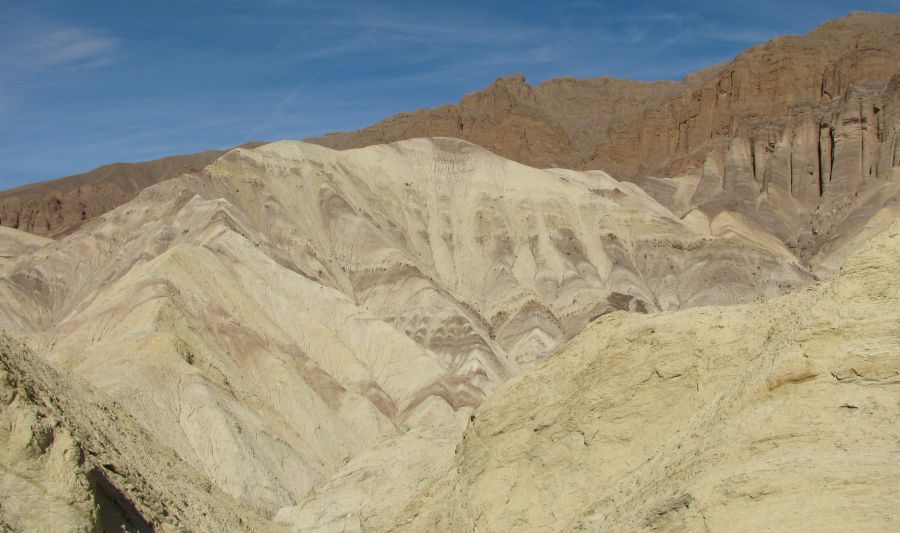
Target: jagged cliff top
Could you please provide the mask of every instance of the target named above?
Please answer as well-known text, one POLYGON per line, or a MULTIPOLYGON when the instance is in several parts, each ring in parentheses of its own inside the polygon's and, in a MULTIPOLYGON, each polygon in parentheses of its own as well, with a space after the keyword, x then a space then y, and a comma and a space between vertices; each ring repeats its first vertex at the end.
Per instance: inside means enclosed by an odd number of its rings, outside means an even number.
POLYGON ((732 135, 741 119, 775 119, 800 102, 834 98, 845 94, 849 86, 866 80, 887 79, 900 71, 900 14, 855 13, 823 25, 807 35, 777 38, 748 50, 731 61, 686 76, 683 82, 642 82, 601 77, 584 79, 560 78, 532 86, 520 75, 504 76, 485 89, 467 94, 459 104, 401 114, 355 132, 333 133, 313 140, 340 149, 433 134, 460 136, 507 157, 538 167, 555 166, 582 169, 602 169, 627 179, 658 169, 674 156, 685 155, 713 137, 732 135), (694 123, 696 146, 672 146, 642 151, 636 134, 674 137, 680 123, 694 123), (733 125, 719 133, 716 114, 727 113, 733 125), (530 141, 524 146, 518 138, 526 131, 530 141), (719 92, 730 95, 728 100, 720 102, 719 92))

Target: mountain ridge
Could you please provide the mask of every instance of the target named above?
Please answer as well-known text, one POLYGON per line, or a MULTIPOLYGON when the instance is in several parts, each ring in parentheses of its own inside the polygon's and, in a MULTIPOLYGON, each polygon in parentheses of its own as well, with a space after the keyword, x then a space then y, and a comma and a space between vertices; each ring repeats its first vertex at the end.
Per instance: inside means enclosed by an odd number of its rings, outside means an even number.
MULTIPOLYGON (((208 150, 191 154, 170 156, 148 161, 129 163, 120 162, 104 165, 83 173, 18 186, 0 192, 0 226, 10 227, 45 236, 59 236, 71 231, 86 221, 129 201, 144 188, 187 172, 199 170, 225 154, 228 150, 208 150)), ((263 143, 249 142, 239 146, 254 147, 263 143)))
POLYGON ((731 61, 686 76, 682 82, 638 82, 608 78, 587 79, 559 78, 531 86, 521 75, 502 77, 487 88, 467 94, 458 104, 400 114, 358 131, 332 134, 311 140, 340 149, 407 138, 437 135, 462 137, 506 157, 534 166, 605 170, 620 180, 634 181, 677 214, 713 223, 716 216, 737 214, 757 230, 772 233, 805 262, 816 263, 820 248, 828 241, 859 230, 843 223, 849 219, 862 222, 887 205, 896 205, 900 153, 896 150, 900 113, 900 14, 857 13, 824 24, 806 35, 781 37, 746 50, 731 61))

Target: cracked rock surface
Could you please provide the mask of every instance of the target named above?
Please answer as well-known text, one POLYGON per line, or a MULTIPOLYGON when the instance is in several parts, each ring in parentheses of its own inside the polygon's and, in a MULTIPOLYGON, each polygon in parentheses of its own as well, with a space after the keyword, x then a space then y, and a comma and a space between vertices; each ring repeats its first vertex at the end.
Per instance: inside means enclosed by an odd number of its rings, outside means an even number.
POLYGON ((227 496, 143 429, 116 404, 85 382, 54 370, 22 344, 5 335, 0 335, 0 529, 18 531, 255 531, 278 529, 261 515, 227 496))

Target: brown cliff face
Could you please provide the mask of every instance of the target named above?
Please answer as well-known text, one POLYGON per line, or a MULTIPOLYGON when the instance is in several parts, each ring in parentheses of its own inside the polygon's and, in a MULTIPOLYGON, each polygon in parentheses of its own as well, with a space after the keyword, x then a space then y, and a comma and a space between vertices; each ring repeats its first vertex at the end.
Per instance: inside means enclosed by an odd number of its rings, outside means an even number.
POLYGON ((106 212, 133 199, 140 191, 149 186, 192 170, 202 168, 222 155, 223 151, 212 150, 188 155, 170 157, 147 162, 133 163, 117 163, 106 165, 85 173, 49 181, 26 185, 0 193, 0 225, 14 228, 40 235, 50 236, 73 229, 84 221, 106 212))
POLYGON ((792 108, 788 115, 749 126, 732 137, 709 143, 701 169, 675 172, 676 179, 645 178, 638 181, 644 188, 677 213, 684 214, 696 207, 711 219, 726 211, 738 212, 754 224, 777 236, 797 253, 805 257, 815 253, 826 239, 838 231, 851 231, 846 221, 852 218, 857 227, 865 223, 873 214, 897 197, 897 168, 900 163, 896 149, 900 118, 900 75, 888 81, 871 81, 852 86, 840 97, 814 104, 802 103, 792 108), (694 181, 679 178, 679 174, 694 174, 694 181))
POLYGON ((626 175, 638 175, 669 170, 661 166, 704 153, 717 141, 753 134, 766 129, 770 122, 788 116, 799 108, 828 103, 845 97, 851 86, 872 80, 887 80, 900 71, 900 15, 855 14, 848 17, 828 23, 806 36, 779 38, 751 49, 724 65, 708 69, 687 77, 675 95, 648 101, 649 106, 635 117, 624 116, 607 140, 601 140, 592 153, 575 163, 587 166, 603 164, 626 175))

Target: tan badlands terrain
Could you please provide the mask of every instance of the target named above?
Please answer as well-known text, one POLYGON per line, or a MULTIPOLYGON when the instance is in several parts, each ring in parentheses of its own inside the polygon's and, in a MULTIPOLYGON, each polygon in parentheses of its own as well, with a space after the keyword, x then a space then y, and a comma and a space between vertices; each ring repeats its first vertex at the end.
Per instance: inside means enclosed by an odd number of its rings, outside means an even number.
MULTIPOLYGON (((0 197, 0 225, 17 215, 20 229, 0 228, 0 328, 19 339, 0 339, 0 465, 0 529, 341 530, 817 530, 890 530, 898 515, 897 379, 900 374, 900 303, 895 281, 900 253, 897 138, 899 80, 888 81, 900 29, 894 16, 852 15, 804 37, 777 40, 681 84, 653 84, 671 97, 724 69, 758 65, 737 79, 804 95, 802 81, 763 74, 778 53, 835 66, 834 82, 813 106, 787 99, 788 119, 745 102, 764 129, 733 128, 695 149, 667 153, 651 173, 608 162, 621 181, 604 172, 532 168, 455 138, 413 139, 340 151, 309 143, 288 142, 238 149, 190 169, 176 162, 132 168, 141 175, 123 188, 115 170, 90 178, 93 190, 68 179, 0 197), (818 194, 807 194, 802 126, 808 111, 834 127, 835 143, 814 164, 818 194), (775 131, 771 151, 745 132, 775 131), (98 207, 82 217, 65 199, 98 207)), ((510 94, 540 94, 522 81, 505 80, 488 90, 519 84, 510 94)), ((584 113, 597 113, 607 133, 616 119, 588 102, 584 113)), ((525 114, 517 100, 508 105, 511 118, 525 114)), ((516 125, 503 119, 491 138, 516 125)), ((547 97, 544 108, 571 110, 547 97)))
POLYGON ((88 223, 67 236, 22 254, 0 270, 0 327, 29 338, 35 350, 55 364, 85 378, 120 403, 140 423, 228 493, 269 513, 297 501, 352 458, 384 439, 420 425, 455 419, 460 408, 475 406, 523 365, 545 356, 599 315, 621 309, 649 312, 705 305, 755 301, 810 282, 810 274, 787 254, 777 255, 744 239, 726 239, 698 233, 633 185, 618 182, 600 172, 546 171, 520 165, 457 139, 415 140, 342 152, 299 142, 274 143, 252 150, 236 149, 198 174, 187 174, 144 190, 136 199, 88 223))
MULTIPOLYGON (((486 529, 570 527, 587 512, 579 506, 631 479, 624 475, 656 456, 652 450, 693 431, 692 446, 721 446, 705 426, 726 415, 715 407, 746 390, 740 379, 782 346, 758 347, 764 328, 799 328, 798 319, 780 315, 782 309, 815 309, 814 317, 842 304, 872 335, 857 332, 837 313, 832 319, 833 339, 811 342, 839 360, 841 343, 866 345, 877 373, 859 365, 834 369, 854 379, 888 381, 896 372, 896 293, 832 294, 838 280, 820 288, 834 303, 794 296, 769 304, 682 311, 688 307, 753 302, 809 283, 813 278, 791 255, 734 221, 734 236, 726 238, 698 232, 636 187, 597 172, 533 169, 455 139, 421 139, 342 152, 295 141, 234 150, 203 170, 147 188, 136 199, 53 241, 10 230, 13 253, 0 268, 0 327, 23 338, 38 355, 68 375, 63 378, 7 340, 8 388, 34 391, 4 408, 7 459, 3 521, 18 530, 40 521, 20 497, 58 507, 59 523, 78 530, 104 520, 194 529, 265 529, 259 519, 290 529, 486 529), (532 416, 527 435, 557 437, 556 425, 576 419, 597 443, 583 459, 567 450, 578 439, 563 434, 563 449, 523 439, 521 452, 497 440, 497 480, 490 473, 486 490, 470 489, 482 467, 470 469, 473 439, 484 426, 492 439, 532 416), (703 330, 657 341, 630 333, 680 318, 703 330), (592 374, 571 362, 573 346, 614 346, 584 355, 592 374), (500 482, 536 467, 518 497, 500 482), (554 517, 541 513, 529 496, 561 498, 554 517), (473 409, 504 383, 538 364, 537 373, 505 388, 473 413, 473 409), (563 488, 582 479, 593 487, 568 504, 563 488), (615 376, 628 373, 647 388, 640 396, 615 376), (548 376, 529 398, 523 384, 534 382, 548 376), (224 514, 197 511, 194 505, 222 507, 224 514), (491 414, 505 400, 521 406, 491 414), (582 332, 589 320, 614 312, 582 332), (574 336, 559 355, 547 355, 574 336), (505 491, 509 502, 488 500, 505 491), (138 447, 129 453, 115 438, 138 447), (196 504, 191 491, 209 494, 196 504), (621 363, 591 363, 596 356, 621 363)), ((867 291, 894 278, 897 227, 875 238, 884 257, 863 263, 867 291)), ((877 455, 869 460, 890 477, 890 463, 877 455)), ((893 387, 879 388, 877 400, 889 406, 893 387)), ((737 462, 722 471, 734 476, 750 467, 737 462)), ((867 503, 884 497, 874 487, 861 496, 867 503)), ((873 454, 890 447, 872 440, 873 454)))
POLYGON ((900 291, 900 220, 862 247, 830 281, 761 303, 727 307, 706 307, 650 316, 620 312, 599 319, 532 373, 507 384, 475 411, 447 474, 416 497, 397 516, 371 515, 371 527, 419 531, 601 530, 610 531, 892 531, 900 518, 898 443, 900 439, 900 291))

